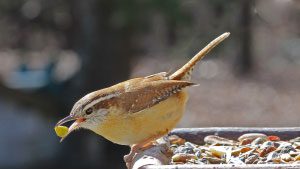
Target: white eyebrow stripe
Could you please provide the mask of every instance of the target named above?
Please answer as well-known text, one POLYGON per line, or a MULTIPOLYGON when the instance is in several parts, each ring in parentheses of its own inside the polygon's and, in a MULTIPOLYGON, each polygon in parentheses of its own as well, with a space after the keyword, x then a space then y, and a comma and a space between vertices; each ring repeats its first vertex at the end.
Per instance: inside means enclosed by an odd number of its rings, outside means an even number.
POLYGON ((85 106, 84 111, 88 108, 89 108, 102 101, 113 98, 114 97, 121 95, 120 94, 118 91, 117 93, 113 93, 105 96, 103 97, 101 97, 93 101, 85 106))

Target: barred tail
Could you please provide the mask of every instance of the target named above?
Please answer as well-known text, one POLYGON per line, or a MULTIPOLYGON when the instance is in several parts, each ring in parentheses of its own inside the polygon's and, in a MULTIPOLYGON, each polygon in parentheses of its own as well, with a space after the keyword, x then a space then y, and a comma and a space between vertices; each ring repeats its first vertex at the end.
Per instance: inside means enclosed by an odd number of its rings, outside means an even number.
POLYGON ((204 48, 199 52, 188 62, 182 67, 174 73, 168 77, 170 78, 168 79, 177 80, 185 80, 189 81, 191 78, 191 74, 193 69, 197 62, 203 58, 206 54, 229 36, 230 34, 231 33, 227 32, 225 33, 224 33, 212 41, 204 48))

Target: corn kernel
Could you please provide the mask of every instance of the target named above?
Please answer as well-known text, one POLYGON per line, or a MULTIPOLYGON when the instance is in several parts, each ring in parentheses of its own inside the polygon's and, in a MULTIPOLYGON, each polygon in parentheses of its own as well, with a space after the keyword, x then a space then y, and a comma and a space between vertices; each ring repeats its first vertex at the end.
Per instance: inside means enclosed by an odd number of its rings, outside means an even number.
POLYGON ((69 129, 67 128, 69 127, 63 126, 57 126, 54 128, 57 136, 60 137, 65 137, 67 134, 69 129))

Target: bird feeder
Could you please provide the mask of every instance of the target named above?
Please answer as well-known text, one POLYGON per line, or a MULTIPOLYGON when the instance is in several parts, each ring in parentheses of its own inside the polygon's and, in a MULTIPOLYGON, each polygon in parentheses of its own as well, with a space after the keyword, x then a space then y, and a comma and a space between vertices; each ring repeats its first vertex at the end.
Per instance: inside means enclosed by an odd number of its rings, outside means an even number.
MULTIPOLYGON (((273 162, 268 162, 265 158, 263 162, 254 164, 249 163, 249 160, 244 163, 246 161, 240 163, 236 162, 232 162, 216 164, 193 164, 189 163, 181 164, 175 164, 172 161, 172 155, 174 159, 174 152, 169 152, 171 144, 160 143, 157 145, 143 151, 137 154, 136 155, 132 163, 128 164, 129 168, 134 169, 206 169, 230 169, 228 168, 237 169, 264 169, 268 168, 285 169, 289 169, 300 168, 300 144, 300 128, 180 128, 172 131, 168 136, 175 135, 183 139, 190 144, 199 145, 204 145, 208 138, 207 136, 213 137, 230 139, 238 146, 247 147, 246 145, 254 148, 256 152, 251 156, 262 159, 267 157, 267 153, 271 156, 270 152, 277 152, 278 160, 282 160, 284 161, 273 162), (253 133, 265 135, 268 140, 263 141, 264 144, 259 145, 259 139, 254 140, 248 143, 234 142, 234 140, 238 140, 243 135, 247 135, 247 133, 253 133), (263 153, 265 147, 271 145, 276 147, 268 152, 263 153), (292 150, 283 148, 282 144, 289 146, 292 150), (246 144, 244 146, 240 144, 246 144), (291 144, 289 143, 293 140, 291 144)), ((215 147, 219 147, 213 145, 208 148, 215 147)), ((223 146, 227 148, 231 146, 223 146)), ((249 152, 248 155, 253 152, 249 152)), ((203 161, 203 157, 200 157, 203 161)), ((252 163, 255 163, 254 159, 252 163)), ((219 157, 221 158, 222 154, 219 157)))

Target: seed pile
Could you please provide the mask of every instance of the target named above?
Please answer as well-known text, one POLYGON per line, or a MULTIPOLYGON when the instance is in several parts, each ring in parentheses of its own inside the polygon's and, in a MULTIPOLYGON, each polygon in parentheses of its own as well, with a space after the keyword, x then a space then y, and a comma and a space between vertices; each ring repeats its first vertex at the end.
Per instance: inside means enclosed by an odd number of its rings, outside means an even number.
POLYGON ((247 164, 300 164, 300 137, 287 141, 281 141, 279 137, 275 136, 268 136, 264 134, 258 133, 248 133, 250 134, 245 134, 239 137, 237 141, 228 139, 221 137, 213 135, 207 136, 204 139, 205 145, 197 145, 187 141, 175 135, 169 136, 168 139, 170 142, 170 149, 173 154, 171 164, 234 164, 238 165, 247 164))

